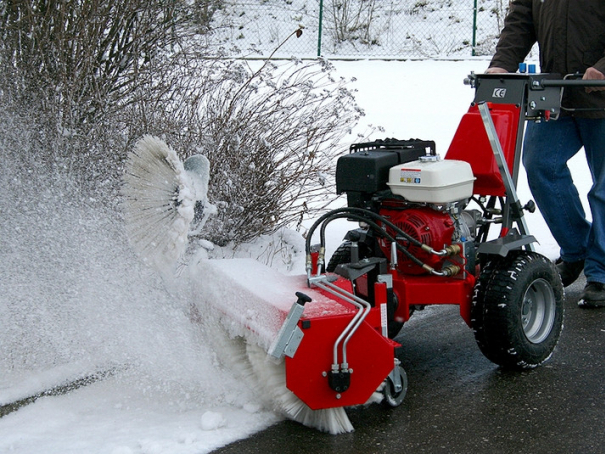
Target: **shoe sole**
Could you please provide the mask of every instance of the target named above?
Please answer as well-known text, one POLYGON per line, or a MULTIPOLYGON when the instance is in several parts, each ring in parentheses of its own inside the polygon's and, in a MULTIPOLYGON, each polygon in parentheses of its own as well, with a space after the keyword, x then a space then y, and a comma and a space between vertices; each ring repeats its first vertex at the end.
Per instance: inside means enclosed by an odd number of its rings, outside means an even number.
POLYGON ((578 301, 578 306, 581 308, 605 308, 605 300, 593 301, 582 299, 578 301))

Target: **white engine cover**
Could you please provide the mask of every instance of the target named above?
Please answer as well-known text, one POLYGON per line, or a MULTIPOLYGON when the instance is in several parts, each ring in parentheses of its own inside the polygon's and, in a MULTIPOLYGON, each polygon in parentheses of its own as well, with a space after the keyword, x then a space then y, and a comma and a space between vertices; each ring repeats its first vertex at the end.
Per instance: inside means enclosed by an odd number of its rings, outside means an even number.
POLYGON ((388 185, 393 193, 401 196, 411 202, 419 202, 441 204, 462 200, 473 196, 473 183, 475 179, 470 164, 464 161, 454 160, 440 160, 435 155, 426 158, 401 164, 390 168, 388 185))

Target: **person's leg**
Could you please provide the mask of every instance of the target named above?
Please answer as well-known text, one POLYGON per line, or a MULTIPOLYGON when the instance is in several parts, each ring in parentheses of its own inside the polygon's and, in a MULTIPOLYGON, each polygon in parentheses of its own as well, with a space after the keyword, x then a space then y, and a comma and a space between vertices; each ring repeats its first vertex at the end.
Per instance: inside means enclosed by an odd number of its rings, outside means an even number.
POLYGON ((561 258, 568 263, 578 262, 586 258, 589 235, 591 225, 586 219, 584 210, 567 164, 568 160, 576 154, 583 146, 574 118, 564 117, 556 121, 536 123, 532 122, 528 123, 524 141, 523 154, 523 163, 526 168, 529 186, 536 203, 551 232, 561 249, 561 258))
POLYGON ((588 282, 595 282, 605 284, 605 119, 576 119, 578 124, 586 153, 587 161, 592 175, 593 185, 588 194, 588 199, 592 216, 592 224, 587 245, 587 253, 584 271, 588 282))

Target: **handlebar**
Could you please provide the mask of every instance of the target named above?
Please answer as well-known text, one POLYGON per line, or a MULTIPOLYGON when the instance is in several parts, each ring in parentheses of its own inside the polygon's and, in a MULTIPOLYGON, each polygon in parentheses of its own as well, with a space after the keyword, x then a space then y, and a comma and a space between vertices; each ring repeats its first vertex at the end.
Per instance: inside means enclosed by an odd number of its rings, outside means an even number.
POLYGON ((512 104, 523 106, 524 115, 526 120, 558 119, 560 111, 577 111, 594 110, 603 111, 603 108, 580 108, 566 107, 561 105, 563 90, 573 87, 605 87, 605 80, 582 80, 583 74, 577 73, 564 76, 552 73, 492 73, 478 74, 471 72, 464 82, 476 90, 474 103, 489 102, 497 104, 512 104))
POLYGON ((540 80, 534 80, 532 84, 532 88, 553 87, 605 87, 605 80, 582 80, 584 79, 577 80, 561 79, 563 80, 544 79, 540 80))
POLYGON ((472 72, 463 81, 465 85, 469 85, 474 89, 476 85, 476 81, 477 77, 494 79, 503 78, 518 78, 531 80, 531 89, 542 89, 546 87, 605 87, 605 80, 586 80, 582 79, 583 73, 577 73, 569 74, 560 79, 555 79, 556 74, 524 73, 490 73, 478 74, 472 72))

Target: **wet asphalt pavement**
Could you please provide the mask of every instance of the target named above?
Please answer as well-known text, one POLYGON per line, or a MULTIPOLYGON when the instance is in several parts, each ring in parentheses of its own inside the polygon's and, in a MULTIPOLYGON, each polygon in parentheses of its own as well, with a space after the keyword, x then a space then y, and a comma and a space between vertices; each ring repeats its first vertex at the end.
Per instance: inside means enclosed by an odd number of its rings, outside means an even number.
POLYGON ((605 453, 605 309, 579 309, 577 303, 585 282, 583 278, 566 289, 564 330, 554 355, 543 365, 533 370, 517 372, 503 370, 485 358, 477 346, 472 332, 459 316, 457 306, 431 307, 418 316, 414 315, 397 339, 403 346, 399 357, 408 374, 409 386, 406 398, 399 408, 389 409, 376 405, 346 410, 356 431, 342 435, 328 435, 290 421, 281 422, 251 437, 214 451, 213 454, 361 453, 365 454, 380 453, 491 453, 559 453, 590 454, 605 453))

